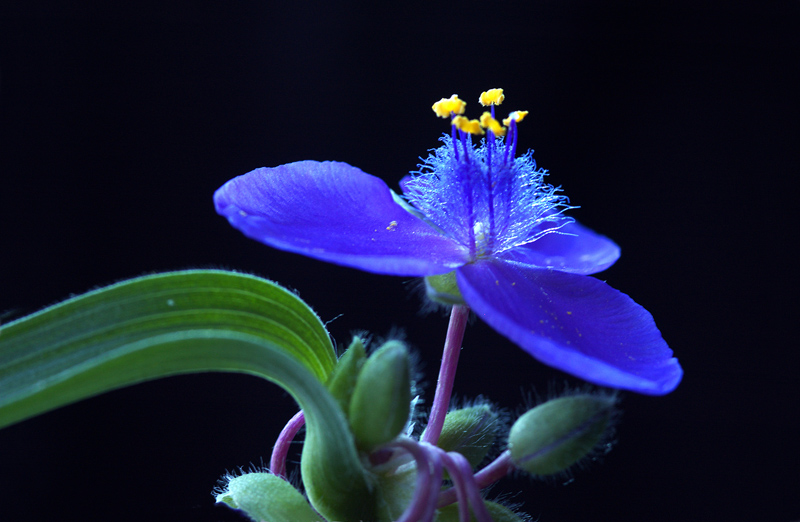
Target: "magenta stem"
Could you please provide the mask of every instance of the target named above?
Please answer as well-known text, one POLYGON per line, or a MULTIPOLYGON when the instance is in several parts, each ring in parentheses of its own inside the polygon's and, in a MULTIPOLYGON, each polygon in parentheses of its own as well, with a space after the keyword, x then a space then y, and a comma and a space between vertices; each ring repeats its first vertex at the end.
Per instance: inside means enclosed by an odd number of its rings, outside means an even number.
POLYGON ((449 407, 457 365, 466 326, 469 315, 469 308, 465 305, 454 305, 452 309, 445 342, 441 366, 429 419, 421 440, 435 446, 441 434, 445 416, 449 407))
MULTIPOLYGON (((478 489, 482 489, 496 482, 507 475, 514 467, 511 462, 510 451, 506 450, 500 456, 474 475, 475 483, 478 489)), ((454 487, 440 493, 437 506, 438 508, 451 504, 457 500, 457 493, 454 487)))
POLYGON ((435 448, 417 442, 409 439, 400 438, 395 441, 393 445, 404 449, 410 453, 416 461, 417 469, 417 483, 412 500, 402 515, 396 522, 432 522, 435 517, 437 498, 436 492, 440 488, 443 472, 441 459, 435 448))
POLYGON ((304 426, 305 422, 303 411, 301 410, 290 419, 281 432, 274 446, 270 462, 270 472, 285 479, 286 477, 286 459, 289 450, 290 444, 300 429, 304 426))
POLYGON ((492 522, 492 518, 489 514, 483 499, 480 493, 480 488, 477 484, 472 472, 472 467, 464 456, 456 452, 450 452, 446 454, 453 467, 452 471, 448 470, 455 486, 459 505, 460 519, 464 522, 470 522, 469 509, 470 505, 477 521, 478 522, 492 522), (459 492, 459 484, 460 482, 461 492, 459 492))

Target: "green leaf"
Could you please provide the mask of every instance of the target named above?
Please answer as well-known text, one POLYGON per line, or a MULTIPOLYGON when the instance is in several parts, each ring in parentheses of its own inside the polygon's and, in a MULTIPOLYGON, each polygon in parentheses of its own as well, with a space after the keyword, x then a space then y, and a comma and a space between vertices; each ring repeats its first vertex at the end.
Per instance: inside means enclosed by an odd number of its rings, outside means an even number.
POLYGON ((303 478, 312 504, 325 518, 370 519, 374 509, 369 500, 372 485, 360 462, 348 424, 340 408, 323 384, 336 362, 329 336, 317 317, 298 297, 275 284, 255 277, 230 272, 205 270, 167 273, 139 278, 91 292, 4 326, 0 331, 0 428, 51 409, 122 386, 175 374, 211 371, 238 372, 261 376, 283 387, 294 397, 306 415, 307 431, 302 460, 303 478))
POLYGON ((289 354, 321 381, 325 381, 335 365, 335 353, 325 328, 311 309, 295 295, 276 284, 253 276, 217 270, 193 270, 140 277, 87 293, 0 327, 0 428, 51 409, 119 387, 176 373, 208 371, 246 371, 226 366, 214 356, 192 362, 191 367, 166 364, 136 355, 155 343, 170 343, 193 338, 213 339, 216 333, 230 334, 236 332, 253 336, 289 354), (116 367, 122 353, 130 369, 116 367))

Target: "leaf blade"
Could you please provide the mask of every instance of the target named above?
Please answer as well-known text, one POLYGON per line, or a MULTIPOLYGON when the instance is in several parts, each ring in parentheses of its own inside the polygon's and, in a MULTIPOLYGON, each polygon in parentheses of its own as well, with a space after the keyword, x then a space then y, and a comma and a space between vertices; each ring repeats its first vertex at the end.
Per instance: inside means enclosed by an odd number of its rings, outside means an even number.
MULTIPOLYGON (((335 364, 335 353, 327 332, 316 314, 295 295, 276 284, 254 276, 216 270, 190 270, 145 276, 92 291, 0 327, 0 427, 65 404, 122 386, 165 375, 156 367, 143 368, 138 380, 100 380, 106 387, 92 386, 74 390, 60 399, 52 395, 49 403, 39 401, 36 410, 26 414, 16 406, 14 419, 5 415, 8 406, 57 383, 69 381, 71 375, 97 365, 121 347, 170 333, 204 330, 207 338, 215 332, 236 332, 253 336, 286 352, 303 365, 318 380, 324 383, 335 364)), ((210 362, 208 367, 189 371, 220 371, 210 362)))

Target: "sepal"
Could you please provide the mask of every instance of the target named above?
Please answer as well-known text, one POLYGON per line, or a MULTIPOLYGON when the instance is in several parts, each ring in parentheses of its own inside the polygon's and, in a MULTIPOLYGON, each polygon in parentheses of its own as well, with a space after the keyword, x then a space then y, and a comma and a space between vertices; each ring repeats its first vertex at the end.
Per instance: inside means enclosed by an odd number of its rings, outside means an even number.
POLYGON ((424 277, 425 284, 426 296, 432 301, 446 305, 464 305, 465 303, 457 284, 456 281, 455 271, 444 274, 424 277))

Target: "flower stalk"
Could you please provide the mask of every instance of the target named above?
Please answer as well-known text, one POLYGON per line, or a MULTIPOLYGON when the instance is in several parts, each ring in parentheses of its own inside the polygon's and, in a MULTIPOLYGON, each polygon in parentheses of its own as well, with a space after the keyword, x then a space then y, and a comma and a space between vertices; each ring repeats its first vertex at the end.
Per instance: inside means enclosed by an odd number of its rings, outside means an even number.
POLYGON ((452 308, 445 342, 440 370, 431 410, 425 431, 422 436, 422 441, 434 445, 438 442, 450 401, 458 362, 470 309, 463 305, 454 305, 452 308))
POLYGON ((274 446, 270 461, 270 472, 280 477, 286 478, 286 459, 291 443, 296 435, 305 424, 305 419, 302 409, 291 418, 281 432, 274 446))

